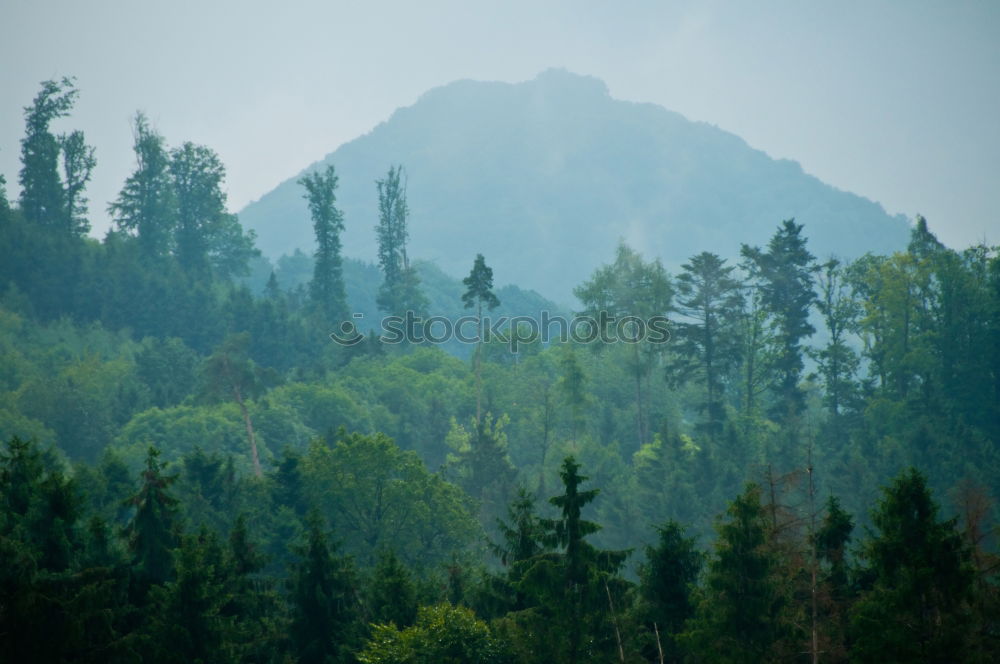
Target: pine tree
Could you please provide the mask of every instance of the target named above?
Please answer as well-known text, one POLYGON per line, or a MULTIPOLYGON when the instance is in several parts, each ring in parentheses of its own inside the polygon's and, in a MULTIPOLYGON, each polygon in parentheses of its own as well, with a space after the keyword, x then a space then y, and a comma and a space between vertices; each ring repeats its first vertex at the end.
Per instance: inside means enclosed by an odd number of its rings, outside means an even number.
POLYGON ((316 244, 313 278, 309 285, 310 297, 325 321, 331 324, 337 324, 348 319, 348 309, 343 277, 340 236, 344 229, 343 213, 336 207, 336 191, 338 179, 333 166, 328 166, 324 172, 314 172, 300 179, 299 183, 307 190, 305 195, 313 222, 316 244))
POLYGON ((847 661, 848 609, 853 596, 850 580, 850 570, 847 558, 847 546, 850 541, 854 525, 850 515, 843 510, 838 499, 831 495, 827 501, 824 518, 814 536, 814 543, 817 560, 823 567, 817 590, 820 617, 818 629, 822 640, 821 647, 828 661, 847 661))
POLYGON ((218 349, 205 361, 204 370, 207 392, 210 398, 235 401, 240 408, 248 438, 254 472, 257 477, 262 476, 262 472, 253 424, 246 401, 263 393, 269 378, 269 373, 260 369, 248 358, 248 350, 250 341, 248 332, 228 336, 218 349))

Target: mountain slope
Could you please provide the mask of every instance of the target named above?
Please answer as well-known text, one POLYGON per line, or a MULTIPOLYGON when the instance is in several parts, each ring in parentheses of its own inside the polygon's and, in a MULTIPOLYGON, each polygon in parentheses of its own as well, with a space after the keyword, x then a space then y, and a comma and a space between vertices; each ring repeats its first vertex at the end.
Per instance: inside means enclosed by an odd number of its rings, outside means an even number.
MULTIPOLYGON (((772 159, 734 135, 651 104, 639 104, 611 99, 602 81, 552 69, 527 82, 515 84, 460 81, 429 91, 410 107, 402 108, 369 133, 345 144, 303 173, 333 163, 340 177, 339 204, 345 212, 344 254, 366 260, 374 259, 377 204, 374 182, 394 163, 404 164, 407 172, 412 256, 432 260, 450 275, 465 276, 477 251, 485 254, 500 283, 514 282, 569 304, 572 291, 597 266, 610 260, 619 239, 674 269, 696 251, 708 250, 735 257, 741 243, 764 244, 781 220, 792 217, 805 225, 813 254, 852 257, 868 251, 892 251, 905 245, 909 225, 903 216, 891 217, 875 202, 835 189, 804 173, 796 162, 772 159)), ((241 223, 257 231, 259 246, 271 256, 302 248, 311 252, 312 234, 298 174, 240 212, 241 223)))

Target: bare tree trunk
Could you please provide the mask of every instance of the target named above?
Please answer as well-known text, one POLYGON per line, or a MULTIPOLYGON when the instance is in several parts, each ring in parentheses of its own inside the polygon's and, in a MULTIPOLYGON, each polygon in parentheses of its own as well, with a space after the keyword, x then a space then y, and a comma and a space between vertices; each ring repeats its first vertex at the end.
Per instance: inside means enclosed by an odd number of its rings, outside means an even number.
POLYGON ((262 477, 262 472, 255 438, 255 434, 250 416, 238 386, 234 386, 234 396, 241 410, 242 416, 244 420, 251 449, 252 459, 255 474, 258 478, 262 477))
POLYGON ((665 663, 663 650, 657 624, 658 623, 654 622, 654 630, 658 652, 660 664, 664 664, 665 663))
POLYGON ((815 537, 816 528, 815 523, 815 491, 813 469, 811 458, 812 447, 810 443, 808 467, 810 524, 809 533, 810 543, 811 601, 811 659, 813 664, 818 664, 819 658, 817 612, 817 555, 815 537))
POLYGON ((476 418, 477 426, 481 419, 481 395, 482 391, 481 370, 481 352, 483 340, 482 313, 482 303, 480 299, 478 306, 477 313, 478 339, 475 360, 476 386, 476 394, 477 398, 476 407, 476 418))
POLYGON ((606 580, 604 583, 607 595, 614 628, 619 652, 620 662, 623 664, 625 663, 625 659, 621 636, 619 627, 609 587, 606 580))

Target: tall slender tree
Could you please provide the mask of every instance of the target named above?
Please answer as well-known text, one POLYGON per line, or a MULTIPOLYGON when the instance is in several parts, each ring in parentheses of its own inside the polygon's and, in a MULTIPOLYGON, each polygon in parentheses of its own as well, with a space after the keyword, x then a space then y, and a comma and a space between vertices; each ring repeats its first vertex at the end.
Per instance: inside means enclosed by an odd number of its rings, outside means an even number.
POLYGON ((212 399, 227 400, 231 399, 236 402, 240 409, 246 429, 254 472, 257 477, 261 477, 262 473, 255 432, 247 404, 247 399, 253 398, 264 392, 269 376, 267 372, 260 369, 247 357, 250 340, 248 332, 228 336, 211 356, 205 360, 204 373, 207 396, 212 399))
POLYGON ((539 524, 545 533, 543 540, 549 548, 530 560, 519 587, 528 594, 545 617, 546 627, 535 634, 537 656, 545 661, 590 662, 606 662, 621 651, 621 641, 613 611, 613 597, 623 590, 621 580, 616 577, 630 551, 600 550, 585 539, 602 529, 597 523, 583 519, 582 510, 598 496, 599 489, 580 490, 580 485, 589 478, 579 473, 580 465, 571 457, 566 457, 559 472, 564 486, 564 493, 549 500, 560 511, 557 518, 540 520, 539 524))
POLYGON ((78 93, 73 78, 65 77, 58 81, 52 80, 44 81, 32 104, 24 109, 26 125, 25 137, 21 140, 21 161, 20 182, 21 186, 20 207, 26 219, 41 226, 55 229, 60 227, 66 219, 65 193, 59 171, 59 160, 61 149, 60 139, 50 131, 50 123, 59 118, 67 116, 74 106, 78 93))
POLYGON ((92 175, 93 170, 96 166, 95 148, 86 144, 83 132, 78 129, 68 134, 59 137, 60 148, 62 156, 63 204, 63 219, 60 225, 69 234, 75 236, 85 235, 89 230, 90 226, 86 216, 88 210, 87 199, 84 195, 84 190, 92 175))
POLYGON ((481 359, 484 332, 483 327, 483 310, 484 304, 490 312, 500 305, 500 301, 493 292, 493 270, 486 265, 482 253, 476 255, 473 267, 468 277, 462 280, 467 290, 461 297, 465 308, 475 308, 477 320, 477 345, 474 359, 477 391, 477 400, 476 421, 480 421, 482 409, 482 392, 481 359))
POLYGON ((338 179, 333 166, 328 166, 323 172, 314 172, 300 179, 299 183, 307 190, 303 197, 307 200, 314 228, 316 247, 313 277, 309 287, 310 297, 322 317, 332 325, 348 319, 348 308, 343 276, 340 236, 344 229, 343 213, 336 207, 336 191, 338 179))
POLYGON ((392 166, 385 177, 376 181, 379 211, 379 222, 376 228, 379 262, 383 275, 383 282, 379 289, 376 300, 381 310, 392 315, 403 316, 408 310, 419 314, 427 307, 427 301, 420 288, 420 281, 415 269, 410 263, 406 247, 409 237, 407 226, 409 211, 406 196, 406 185, 402 166, 392 166))
POLYGON ((812 353, 816 361, 825 386, 825 403, 832 417, 835 433, 839 433, 841 412, 852 406, 857 389, 854 379, 860 365, 859 358, 849 342, 848 336, 857 330, 861 307, 850 290, 844 276, 844 270, 837 259, 831 259, 824 264, 818 276, 819 294, 817 307, 823 319, 829 338, 826 346, 812 353))

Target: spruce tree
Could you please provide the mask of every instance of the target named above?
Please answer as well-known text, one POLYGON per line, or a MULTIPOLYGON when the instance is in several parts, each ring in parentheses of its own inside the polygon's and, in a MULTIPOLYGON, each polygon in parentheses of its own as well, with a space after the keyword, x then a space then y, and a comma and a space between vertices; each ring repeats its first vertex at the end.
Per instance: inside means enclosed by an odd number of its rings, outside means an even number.
POLYGON ((289 598, 291 606, 290 634, 293 652, 301 664, 335 664, 352 661, 351 656, 357 641, 357 618, 358 608, 353 567, 349 558, 339 557, 332 551, 318 514, 314 511, 308 519, 305 545, 298 549, 300 559, 292 571, 289 598))
POLYGON ((852 659, 859 662, 963 662, 970 620, 968 602, 972 586, 972 569, 968 551, 957 528, 955 519, 941 520, 924 476, 913 468, 901 473, 886 489, 871 515, 874 528, 861 544, 861 578, 864 585, 861 596, 851 612, 852 659))
POLYGON ((718 535, 695 616, 690 620, 681 640, 685 648, 703 661, 738 664, 753 664, 772 660, 775 647, 786 632, 782 614, 787 602, 774 578, 779 562, 767 541, 767 519, 761 503, 759 487, 751 483, 730 505, 723 520, 718 525, 718 535))
POLYGON ((141 473, 141 484, 138 491, 127 500, 136 510, 126 530, 128 546, 132 556, 133 574, 137 582, 136 589, 140 602, 151 585, 164 583, 173 577, 173 561, 171 551, 177 546, 180 529, 178 515, 178 500, 168 491, 178 475, 164 475, 159 462, 160 451, 154 447, 150 447, 147 454, 145 470, 141 473))
POLYGON ((643 649, 649 659, 661 659, 665 662, 678 662, 682 660, 682 652, 676 638, 682 632, 685 622, 694 615, 694 600, 692 593, 703 563, 703 556, 696 547, 694 539, 685 537, 684 528, 674 521, 669 521, 657 528, 658 540, 656 546, 646 546, 646 562, 639 567, 639 616, 652 636, 643 649))
POLYGON ((566 457, 559 472, 564 486, 564 493, 549 500, 559 510, 560 518, 539 520, 548 550, 540 553, 528 562, 519 587, 531 600, 532 608, 526 616, 533 626, 533 648, 539 661, 606 662, 618 654, 622 646, 619 628, 614 612, 614 598, 623 594, 625 584, 617 575, 630 552, 597 549, 585 538, 599 531, 601 526, 582 518, 582 510, 598 496, 598 489, 581 490, 580 485, 588 478, 579 473, 580 465, 571 457, 566 457))

